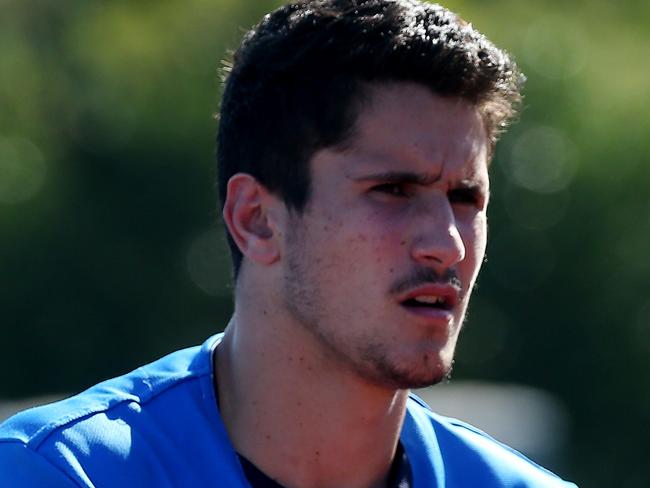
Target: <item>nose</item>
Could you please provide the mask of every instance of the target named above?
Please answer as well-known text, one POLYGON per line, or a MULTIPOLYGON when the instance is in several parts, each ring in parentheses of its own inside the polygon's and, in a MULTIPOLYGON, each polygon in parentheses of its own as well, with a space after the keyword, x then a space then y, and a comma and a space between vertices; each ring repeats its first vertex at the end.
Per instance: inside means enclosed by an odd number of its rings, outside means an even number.
POLYGON ((448 269, 465 259, 466 248, 458 228, 454 213, 449 203, 445 201, 444 203, 440 202, 427 212, 425 223, 419 226, 412 242, 411 249, 412 258, 421 265, 437 268, 441 271, 448 269))

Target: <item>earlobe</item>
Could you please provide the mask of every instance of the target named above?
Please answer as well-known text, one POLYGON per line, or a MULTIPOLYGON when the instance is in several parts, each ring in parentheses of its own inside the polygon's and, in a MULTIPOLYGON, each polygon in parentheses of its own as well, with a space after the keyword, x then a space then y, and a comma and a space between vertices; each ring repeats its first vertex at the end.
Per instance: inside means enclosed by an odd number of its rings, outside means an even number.
POLYGON ((271 205, 275 199, 253 176, 245 173, 238 173, 231 177, 228 183, 226 200, 223 210, 223 217, 231 236, 244 256, 252 261, 265 265, 274 264, 280 257, 276 226, 272 218, 271 205))

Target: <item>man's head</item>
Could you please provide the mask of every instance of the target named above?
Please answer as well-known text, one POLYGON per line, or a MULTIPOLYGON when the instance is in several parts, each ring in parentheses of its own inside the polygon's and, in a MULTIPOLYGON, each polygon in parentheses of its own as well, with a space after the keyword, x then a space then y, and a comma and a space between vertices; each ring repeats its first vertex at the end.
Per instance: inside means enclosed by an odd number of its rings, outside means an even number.
POLYGON ((331 371, 341 368, 368 382, 392 389, 424 386, 438 382, 450 372, 456 343, 471 293, 485 254, 489 192, 488 163, 498 134, 514 111, 522 78, 509 58, 456 16, 439 7, 410 0, 327 0, 292 4, 267 16, 246 38, 236 56, 226 85, 219 136, 220 184, 236 271, 245 255, 243 275, 238 278, 237 297, 240 314, 248 314, 248 323, 270 322, 270 326, 256 332, 284 344, 290 350, 299 349, 331 371))
MULTIPOLYGON (((358 115, 368 100, 372 84, 401 81, 418 83, 439 96, 461 98, 476 107, 481 116, 491 147, 515 111, 523 78, 510 58, 463 20, 442 7, 413 0, 313 0, 289 4, 268 15, 248 34, 235 54, 227 80, 221 107, 218 139, 219 187, 222 205, 225 201, 228 181, 236 173, 248 173, 269 191, 282 199, 290 210, 301 213, 311 196, 310 162, 315 153, 323 148, 342 147, 353 137, 358 115)), ((242 263, 242 253, 229 235, 229 242, 236 276, 242 263)))

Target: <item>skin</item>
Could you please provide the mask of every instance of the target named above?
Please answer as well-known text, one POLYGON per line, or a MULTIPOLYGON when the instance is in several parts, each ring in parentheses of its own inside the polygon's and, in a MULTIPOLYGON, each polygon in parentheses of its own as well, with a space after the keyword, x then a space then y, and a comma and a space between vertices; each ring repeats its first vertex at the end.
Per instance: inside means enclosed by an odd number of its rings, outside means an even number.
POLYGON ((236 287, 234 314, 215 356, 221 413, 235 449, 286 487, 384 487, 404 418, 408 389, 436 383, 448 374, 469 298, 485 254, 487 230, 486 210, 489 193, 487 165, 488 142, 478 110, 463 99, 439 97, 420 85, 403 82, 371 85, 369 102, 361 109, 352 138, 342 148, 327 148, 316 153, 311 160, 312 194, 302 215, 289 211, 283 202, 246 174, 237 174, 230 180, 223 218, 245 258, 236 287), (455 298, 444 314, 405 307, 404 296, 429 284, 452 291, 455 298))

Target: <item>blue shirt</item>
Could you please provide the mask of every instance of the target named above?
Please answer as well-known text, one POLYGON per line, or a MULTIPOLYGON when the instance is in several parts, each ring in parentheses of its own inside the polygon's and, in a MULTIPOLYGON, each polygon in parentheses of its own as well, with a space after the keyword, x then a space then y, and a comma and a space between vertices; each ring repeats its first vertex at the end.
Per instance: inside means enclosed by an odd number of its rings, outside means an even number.
MULTIPOLYGON (((249 487, 239 460, 230 442, 219 413, 213 385, 212 354, 220 336, 213 336, 201 346, 178 351, 128 374, 101 383, 74 397, 17 414, 0 426, 0 487, 80 487, 149 486, 158 488, 173 487, 249 487)), ((408 402, 406 415, 400 438, 411 466, 414 487, 488 488, 493 487, 575 487, 535 464, 520 454, 464 423, 434 414, 413 395, 408 402)))

